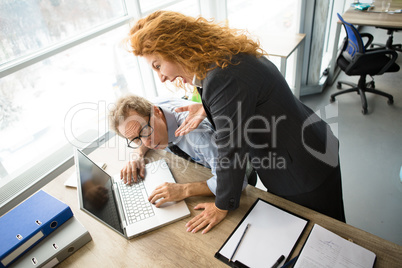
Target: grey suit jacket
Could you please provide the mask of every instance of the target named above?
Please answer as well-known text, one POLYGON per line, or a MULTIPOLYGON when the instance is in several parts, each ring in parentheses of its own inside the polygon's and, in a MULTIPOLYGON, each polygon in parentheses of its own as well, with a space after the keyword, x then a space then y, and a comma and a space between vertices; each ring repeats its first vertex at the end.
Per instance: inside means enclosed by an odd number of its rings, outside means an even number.
POLYGON ((202 83, 201 93, 203 105, 209 119, 216 128, 215 141, 218 146, 219 158, 217 169, 218 184, 215 204, 219 209, 232 210, 238 208, 247 159, 248 158, 264 184, 270 192, 284 196, 290 196, 308 192, 318 187, 339 164, 338 157, 339 146, 338 141, 329 128, 328 124, 315 115, 313 111, 295 98, 282 75, 275 66, 265 57, 257 58, 251 55, 240 54, 231 58, 235 64, 224 69, 219 68, 209 71, 202 83))

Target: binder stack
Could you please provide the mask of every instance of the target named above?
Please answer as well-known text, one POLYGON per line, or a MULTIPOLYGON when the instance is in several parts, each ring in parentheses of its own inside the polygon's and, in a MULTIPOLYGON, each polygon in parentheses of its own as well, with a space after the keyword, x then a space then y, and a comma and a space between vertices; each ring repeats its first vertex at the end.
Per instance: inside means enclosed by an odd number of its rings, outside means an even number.
POLYGON ((44 267, 42 266, 52 267, 58 264, 71 255, 87 243, 92 240, 92 239, 89 233, 74 216, 48 236, 36 246, 19 258, 16 262, 12 264, 10 268, 44 267))
POLYGON ((61 261, 70 255, 87 242, 91 240, 90 235, 80 223, 75 219, 69 206, 41 190, 36 193, 0 218, 0 236, 2 241, 0 244, 0 268, 14 266, 18 264, 18 267, 28 267, 27 262, 23 261, 29 257, 30 264, 36 267, 40 267, 45 264, 49 267, 55 266, 50 261, 53 259, 53 263, 57 260, 61 261), (51 242, 52 250, 46 249, 51 242), (35 252, 35 256, 31 255, 35 252))

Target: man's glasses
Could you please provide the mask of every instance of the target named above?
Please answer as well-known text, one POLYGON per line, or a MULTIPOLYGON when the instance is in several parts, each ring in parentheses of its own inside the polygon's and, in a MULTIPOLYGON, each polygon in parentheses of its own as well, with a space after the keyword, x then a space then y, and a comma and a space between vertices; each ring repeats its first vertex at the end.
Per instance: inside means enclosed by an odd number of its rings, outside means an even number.
POLYGON ((149 119, 147 125, 146 125, 140 130, 139 135, 131 140, 131 141, 126 138, 127 144, 128 147, 131 148, 135 149, 139 148, 142 144, 143 143, 141 138, 146 138, 150 136, 153 132, 154 130, 150 125, 150 120, 151 116, 149 114, 149 119))

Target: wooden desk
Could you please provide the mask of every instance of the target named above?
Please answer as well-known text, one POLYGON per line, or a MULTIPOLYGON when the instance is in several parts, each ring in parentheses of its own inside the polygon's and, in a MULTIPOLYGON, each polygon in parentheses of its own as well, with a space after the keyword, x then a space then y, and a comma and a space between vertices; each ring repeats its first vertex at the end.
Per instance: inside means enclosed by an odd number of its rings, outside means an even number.
MULTIPOLYGON (((385 12, 381 12, 381 1, 378 2, 380 4, 374 3, 374 8, 369 11, 358 11, 353 8, 349 8, 342 16, 344 20, 354 25, 369 26, 381 27, 390 28, 402 28, 402 14, 398 13, 394 14, 387 13, 385 12)), ((402 9, 402 0, 393 0, 391 3, 390 11, 402 9)))
MULTIPOLYGON (((261 44, 263 48, 268 54, 268 56, 273 56, 281 58, 280 67, 280 71, 286 79, 286 73, 287 59, 293 52, 297 50, 296 70, 301 70, 303 63, 304 48, 304 44, 305 34, 267 34, 260 37, 261 44)), ((295 82, 295 88, 293 91, 294 95, 298 98, 300 97, 301 77, 301 71, 296 71, 295 82)))
MULTIPOLYGON (((352 239, 356 243, 374 252, 377 256, 376 267, 398 267, 402 262, 402 247, 356 228, 333 219, 251 186, 247 186, 242 195, 240 208, 229 213, 226 219, 206 234, 198 233, 194 234, 186 232, 185 225, 190 217, 138 237, 128 240, 121 236, 79 209, 76 190, 71 188, 66 188, 63 184, 68 177, 75 172, 76 168, 72 167, 43 188, 44 190, 70 206, 76 218, 85 226, 92 236, 93 240, 64 261, 57 267, 229 267, 213 257, 226 240, 250 207, 258 197, 311 220, 308 227, 296 249, 294 255, 298 254, 314 223, 318 224, 334 232, 343 237, 352 239)), ((156 159, 165 158, 174 176, 178 183, 205 180, 212 176, 209 170, 196 164, 184 160, 164 151, 147 153, 148 159, 156 159)), ((128 154, 125 150, 124 142, 117 146, 113 137, 105 146, 94 151, 90 156, 94 161, 106 162, 108 166, 106 170, 112 174, 118 173, 121 168, 126 162, 128 154)), ((213 202, 214 197, 193 197, 186 200, 192 217, 200 213, 192 208, 200 202, 213 202)))
MULTIPOLYGON (((402 14, 400 13, 393 14, 381 12, 381 1, 376 1, 378 2, 372 10, 368 11, 360 11, 356 10, 352 7, 347 10, 342 16, 345 21, 350 23, 354 25, 367 26, 389 28, 402 29, 402 14)), ((334 82, 336 75, 335 71, 337 66, 336 67, 336 63, 339 45, 339 38, 342 26, 342 23, 338 20, 335 34, 334 47, 330 66, 329 75, 329 80, 331 85, 334 82)), ((393 0, 391 3, 390 11, 402 9, 402 0, 393 0)))

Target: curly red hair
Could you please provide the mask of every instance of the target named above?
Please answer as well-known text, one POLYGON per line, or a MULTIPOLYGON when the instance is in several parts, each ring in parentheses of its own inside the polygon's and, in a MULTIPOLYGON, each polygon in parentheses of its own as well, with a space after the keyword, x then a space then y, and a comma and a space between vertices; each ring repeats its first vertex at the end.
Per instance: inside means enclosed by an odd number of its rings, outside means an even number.
POLYGON ((184 15, 180 13, 171 11, 157 11, 137 21, 131 29, 127 40, 130 44, 132 53, 137 56, 141 56, 155 54, 168 61, 179 63, 188 71, 195 74, 200 79, 204 79, 208 71, 217 67, 226 68, 231 62, 232 56, 241 53, 251 54, 259 57, 266 54, 261 47, 259 43, 251 39, 242 31, 235 29, 231 29, 227 26, 209 21, 201 17, 196 18, 184 15))

